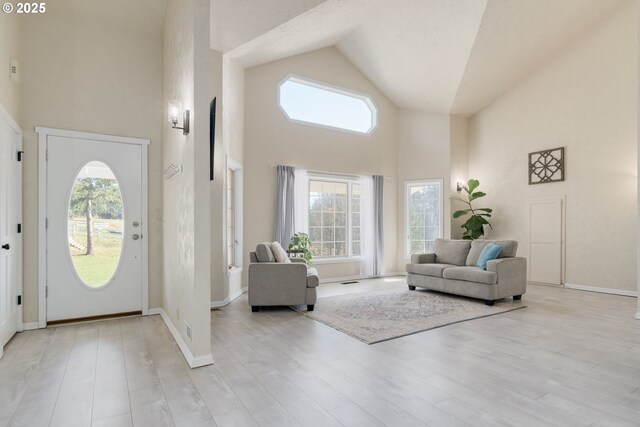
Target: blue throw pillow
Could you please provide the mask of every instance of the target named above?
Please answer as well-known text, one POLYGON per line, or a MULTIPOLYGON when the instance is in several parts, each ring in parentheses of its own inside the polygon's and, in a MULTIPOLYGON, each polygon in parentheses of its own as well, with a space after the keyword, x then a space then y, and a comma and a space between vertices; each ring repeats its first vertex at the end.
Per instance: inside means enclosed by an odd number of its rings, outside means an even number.
POLYGON ((487 268, 487 262, 497 258, 503 246, 493 243, 488 243, 482 251, 478 259, 476 266, 481 268, 485 271, 487 268))

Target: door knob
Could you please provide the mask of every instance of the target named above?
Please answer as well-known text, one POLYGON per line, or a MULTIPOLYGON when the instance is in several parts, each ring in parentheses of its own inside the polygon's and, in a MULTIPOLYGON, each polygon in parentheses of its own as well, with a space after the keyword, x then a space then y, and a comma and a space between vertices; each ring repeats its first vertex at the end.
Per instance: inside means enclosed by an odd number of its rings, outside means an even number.
POLYGON ((4 244, 3 246, 2 244, 2 249, 9 250, 10 248, 10 244, 4 244))
POLYGON ((137 234, 133 234, 132 237, 133 240, 137 240, 141 237, 137 234))

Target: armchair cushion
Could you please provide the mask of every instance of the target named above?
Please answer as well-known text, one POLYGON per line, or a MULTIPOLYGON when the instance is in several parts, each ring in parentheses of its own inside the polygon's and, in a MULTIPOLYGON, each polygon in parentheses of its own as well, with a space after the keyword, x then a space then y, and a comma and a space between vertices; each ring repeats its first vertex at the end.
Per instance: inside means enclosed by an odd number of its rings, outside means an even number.
POLYGON ((258 262, 275 262, 275 258, 273 253, 271 249, 271 245, 268 241, 263 243, 259 243, 256 247, 256 255, 258 262))
POLYGON ((291 263, 291 262, 288 257, 286 252, 282 247, 279 242, 276 241, 271 243, 271 247, 270 248, 275 258, 276 262, 283 263, 291 263))

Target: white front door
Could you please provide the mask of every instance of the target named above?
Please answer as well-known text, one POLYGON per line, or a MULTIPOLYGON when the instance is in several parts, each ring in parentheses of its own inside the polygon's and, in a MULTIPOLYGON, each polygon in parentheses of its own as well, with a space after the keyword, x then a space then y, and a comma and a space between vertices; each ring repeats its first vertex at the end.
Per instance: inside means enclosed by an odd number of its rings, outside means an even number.
POLYGON ((9 118, 4 109, 0 107, 0 358, 3 352, 3 347, 21 326, 22 321, 18 298, 22 290, 21 280, 22 260, 21 228, 21 164, 18 160, 18 154, 21 150, 22 137, 13 120, 9 118))
POLYGON ((557 285, 561 285, 563 280, 563 198, 557 198, 529 200, 529 280, 533 282, 557 285))
POLYGON ((143 154, 144 146, 106 140, 49 135, 46 140, 46 251, 47 321, 142 311, 143 304, 142 274, 145 267, 143 257, 143 212, 143 154))

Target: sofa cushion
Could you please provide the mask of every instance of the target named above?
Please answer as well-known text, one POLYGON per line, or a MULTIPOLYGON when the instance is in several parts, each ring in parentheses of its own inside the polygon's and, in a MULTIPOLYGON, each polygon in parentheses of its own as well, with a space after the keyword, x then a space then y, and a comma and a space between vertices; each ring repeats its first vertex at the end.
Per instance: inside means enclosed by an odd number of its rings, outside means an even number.
POLYGON ((467 240, 436 239, 434 243, 434 252, 436 256, 436 263, 464 266, 471 246, 471 241, 467 240))
POLYGON ((291 262, 286 252, 279 242, 276 241, 271 243, 270 248, 273 254, 276 261, 276 262, 283 263, 291 263, 291 262))
POLYGON ((452 267, 444 270, 443 273, 443 278, 448 279, 460 280, 464 281, 480 283, 492 285, 497 283, 497 273, 490 271, 485 271, 477 267, 452 267))
POLYGON ((256 246, 256 255, 258 262, 275 262, 275 258, 270 246, 272 245, 268 242, 260 243, 256 246))
POLYGON ((497 259, 503 258, 507 258, 516 256, 518 246, 518 242, 513 240, 473 240, 471 243, 471 247, 466 260, 466 266, 476 266, 477 262, 482 251, 487 244, 492 243, 502 246, 502 249, 497 259))
POLYGON ((443 271, 448 268, 455 267, 455 265, 447 264, 407 264, 406 269, 407 273, 419 274, 420 275, 436 277, 443 278, 443 271))

